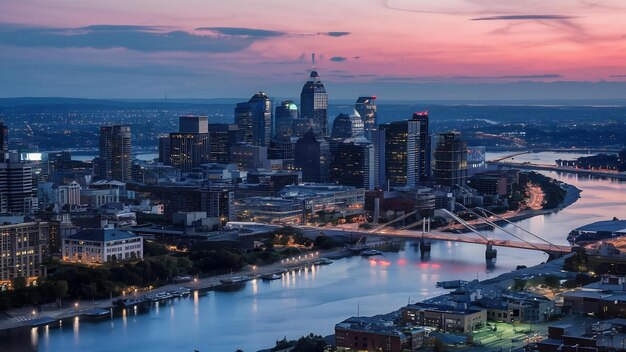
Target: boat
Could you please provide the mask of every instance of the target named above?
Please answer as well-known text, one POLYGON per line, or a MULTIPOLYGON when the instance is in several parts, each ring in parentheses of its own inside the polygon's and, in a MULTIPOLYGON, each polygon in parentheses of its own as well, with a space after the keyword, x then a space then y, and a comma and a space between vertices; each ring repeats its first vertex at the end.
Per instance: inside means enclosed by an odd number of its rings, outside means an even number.
POLYGON ((377 250, 364 250, 360 252, 361 257, 362 256, 373 256, 382 255, 382 252, 381 252, 377 250))
POLYGON ((125 308, 135 306, 139 304, 144 302, 144 300, 142 299, 126 299, 118 301, 118 305, 119 305, 125 308))
POLYGON ((170 294, 175 297, 181 297, 185 296, 190 295, 191 291, 189 288, 181 287, 170 291, 169 292, 170 294))
POLYGON ((273 274, 269 274, 261 276, 262 279, 268 281, 281 279, 282 277, 282 275, 275 273, 273 274))
POLYGON ((110 310, 106 309, 90 309, 92 310, 85 311, 81 314, 88 317, 101 317, 110 315, 110 310))
POLYGON ((251 277, 243 275, 235 275, 237 276, 233 276, 226 278, 220 279, 220 282, 223 284, 231 284, 243 282, 251 280, 251 277))
POLYGON ((316 265, 328 265, 333 263, 333 261, 327 258, 322 258, 324 257, 320 258, 313 263, 316 265))
POLYGON ((440 281, 436 283, 436 287, 446 289, 455 289, 460 288, 468 284, 468 282, 463 280, 452 280, 448 281, 440 281))

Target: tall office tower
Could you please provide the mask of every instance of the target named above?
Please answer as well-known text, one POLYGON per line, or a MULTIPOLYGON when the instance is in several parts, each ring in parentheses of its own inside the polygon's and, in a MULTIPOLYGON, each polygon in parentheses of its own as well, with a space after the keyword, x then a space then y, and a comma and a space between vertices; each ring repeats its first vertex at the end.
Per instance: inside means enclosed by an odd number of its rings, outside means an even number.
POLYGON ((250 106, 248 102, 243 102, 241 103, 237 103, 235 109, 235 123, 238 127, 239 131, 239 136, 238 140, 242 142, 250 144, 253 143, 253 131, 252 112, 250 106))
POLYGON ((225 164, 230 163, 231 159, 230 152, 230 147, 236 145, 238 138, 238 126, 233 124, 209 124, 210 159, 210 163, 218 163, 225 164))
POLYGON ((339 184, 363 188, 370 190, 374 190, 374 174, 375 170, 374 165, 374 146, 364 136, 360 136, 346 139, 338 144, 333 152, 333 156, 330 170, 331 180, 339 184))
POLYGON ((126 125, 109 125, 100 127, 99 153, 98 170, 98 176, 100 179, 113 180, 124 182, 131 180, 131 133, 130 126, 126 125))
POLYGON ((418 151, 417 151, 419 139, 419 123, 413 119, 406 121, 398 121, 379 126, 380 131, 376 145, 378 149, 378 159, 383 170, 379 170, 379 175, 384 175, 383 179, 379 179, 379 183, 386 187, 403 187, 405 186, 412 187, 416 186, 417 157, 418 151))
POLYGON ((430 179, 431 175, 431 138, 429 134, 429 120, 428 111, 422 112, 414 112, 412 119, 419 123, 419 137, 416 163, 417 161, 416 179, 418 183, 425 183, 430 179))
POLYGON ((8 153, 9 149, 8 144, 8 127, 2 122, 0 122, 0 149, 1 147, 0 154, 0 162, 5 162, 8 158, 8 153))
POLYGON ((35 212, 38 207, 38 202, 33 189, 33 173, 31 165, 26 163, 8 161, 5 163, 0 163, 0 213, 8 213, 29 214, 35 212))
POLYGON ((208 116, 183 115, 179 117, 179 132, 184 133, 208 133, 208 116))
POLYGON ((314 125, 314 133, 319 137, 326 137, 328 132, 327 120, 328 96, 317 72, 313 69, 308 80, 303 87, 301 94, 301 116, 304 118, 309 118, 313 119, 314 125))
POLYGON ((364 125, 364 134, 367 139, 371 141, 372 139, 372 133, 377 129, 378 123, 377 119, 376 96, 370 96, 368 97, 359 97, 355 104, 355 109, 361 117, 364 125))
POLYGON ((159 139, 159 156, 158 161, 165 164, 165 165, 169 165, 170 163, 170 139, 169 135, 165 135, 167 136, 160 136, 159 139))
POLYGON ((257 92, 248 102, 250 108, 252 120, 252 144, 259 146, 268 146, 272 136, 272 106, 270 98, 263 92, 257 92))
POLYGON ((327 182, 330 157, 330 152, 328 143, 322 138, 316 137, 313 131, 309 131, 301 138, 297 141, 294 150, 294 162, 295 168, 301 170, 302 174, 302 181, 307 182, 318 182, 320 183, 327 182))
POLYGON ((435 182, 442 185, 451 187, 456 186, 465 186, 467 177, 467 146, 466 142, 462 140, 459 132, 439 133, 439 138, 434 155, 435 160, 434 167, 434 173, 435 182))
POLYGON ((240 141, 257 146, 268 146, 272 136, 272 110, 270 98, 263 92, 258 92, 247 102, 237 103, 235 110, 235 122, 240 131, 240 141))
MULTIPOLYGON (((170 150, 169 154, 170 160, 170 165, 183 172, 191 171, 192 168, 199 167, 203 164, 208 163, 210 159, 210 152, 209 133, 203 132, 183 132, 183 130, 196 130, 195 126, 200 127, 200 122, 194 119, 185 117, 179 120, 179 128, 180 132, 176 133, 169 133, 170 140, 169 144, 170 150), (199 124, 191 123, 188 121, 195 121, 199 124)), ((200 130, 208 130, 208 123, 205 129, 197 129, 200 130)))
POLYGON ((298 110, 296 105, 290 100, 282 101, 280 105, 276 106, 275 113, 275 131, 274 138, 279 139, 287 139, 292 137, 292 127, 295 120, 298 119, 298 110))
POLYGON ((363 136, 364 134, 364 125, 360 115, 354 110, 352 115, 342 114, 338 115, 333 122, 333 126, 331 136, 332 139, 342 139, 354 137, 363 136))

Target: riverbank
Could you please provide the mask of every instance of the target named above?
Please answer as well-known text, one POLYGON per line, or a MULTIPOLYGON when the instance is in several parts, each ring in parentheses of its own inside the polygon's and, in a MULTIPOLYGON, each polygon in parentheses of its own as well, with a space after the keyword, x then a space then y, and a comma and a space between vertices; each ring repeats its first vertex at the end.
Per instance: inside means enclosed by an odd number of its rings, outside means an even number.
POLYGON ((292 259, 261 266, 253 266, 249 265, 236 272, 208 277, 198 277, 187 282, 169 284, 149 290, 132 293, 107 299, 82 301, 78 300, 65 300, 66 306, 60 308, 54 304, 42 305, 39 310, 32 307, 17 308, 3 312, 0 316, 0 331, 31 327, 42 322, 57 321, 87 315, 96 310, 117 308, 115 302, 121 299, 142 299, 146 296, 177 289, 183 287, 188 288, 193 291, 208 291, 229 285, 220 281, 235 276, 247 276, 251 279, 259 279, 264 275, 270 275, 275 273, 292 272, 300 270, 308 270, 319 258, 338 259, 353 255, 350 251, 344 248, 336 248, 316 252, 317 254, 310 256, 293 257, 292 259))
MULTIPOLYGON (((580 198, 581 190, 571 184, 563 183, 560 185, 565 191, 565 195, 564 199, 557 207, 549 209, 527 209, 519 211, 509 211, 497 215, 506 220, 497 220, 492 222, 498 225, 506 225, 507 221, 512 222, 516 222, 528 219, 536 216, 552 214, 562 210, 573 204, 580 198)), ((474 219, 466 222, 478 230, 492 228, 492 226, 479 219, 474 219)), ((452 231, 471 232, 464 225, 457 224, 441 228, 440 229, 442 231, 452 231)))

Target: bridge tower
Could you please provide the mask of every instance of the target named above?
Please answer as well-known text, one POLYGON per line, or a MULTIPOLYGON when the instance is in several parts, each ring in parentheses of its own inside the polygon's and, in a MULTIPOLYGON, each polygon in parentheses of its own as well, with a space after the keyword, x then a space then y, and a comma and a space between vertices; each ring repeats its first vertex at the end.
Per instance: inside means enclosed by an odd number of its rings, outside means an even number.
POLYGON ((490 261, 496 258, 497 256, 497 251, 494 247, 493 249, 493 241, 488 241, 486 245, 485 258, 488 261, 490 261))

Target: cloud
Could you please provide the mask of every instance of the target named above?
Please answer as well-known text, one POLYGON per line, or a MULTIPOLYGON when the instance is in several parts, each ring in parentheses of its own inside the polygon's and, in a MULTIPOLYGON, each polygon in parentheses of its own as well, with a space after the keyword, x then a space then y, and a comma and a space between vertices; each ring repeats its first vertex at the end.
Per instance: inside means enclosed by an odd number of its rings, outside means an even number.
POLYGON ((209 31, 213 33, 226 36, 249 37, 262 39, 262 38, 289 37, 304 37, 317 36, 340 37, 350 35, 350 32, 337 31, 310 33, 296 33, 274 30, 252 28, 240 27, 200 27, 195 29, 198 31, 209 31))
POLYGON ((210 31, 219 34, 229 36, 239 36, 260 38, 264 38, 279 37, 288 35, 288 33, 280 31, 261 29, 252 28, 236 27, 200 27, 195 30, 202 31, 210 31))
POLYGON ((143 52, 235 52, 246 48, 252 44, 255 40, 250 37, 215 37, 195 34, 178 30, 171 30, 167 27, 123 25, 97 25, 73 28, 59 28, 31 27, 0 24, 0 44, 18 47, 74 48, 91 48, 100 49, 123 48, 143 52))
POLYGON ((514 75, 492 76, 455 76, 451 78, 455 79, 551 79, 562 78, 561 74, 537 74, 535 75, 514 75))
POLYGON ((608 77, 613 78, 626 78, 626 74, 621 74, 617 75, 611 75, 608 77))
POLYGON ((335 62, 342 62, 347 60, 347 58, 345 57, 336 56, 332 57, 328 60, 335 62))
POLYGON ((542 15, 506 15, 483 17, 469 19, 472 21, 488 21, 509 20, 561 20, 559 21, 573 19, 578 17, 572 16, 544 14, 542 15))
POLYGON ((349 35, 352 33, 348 32, 337 31, 333 32, 320 33, 318 34, 325 35, 332 37, 340 37, 349 35))

